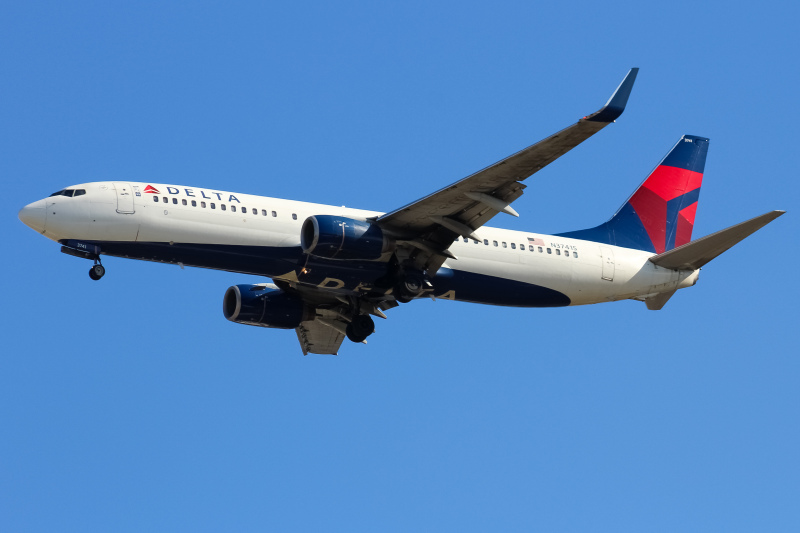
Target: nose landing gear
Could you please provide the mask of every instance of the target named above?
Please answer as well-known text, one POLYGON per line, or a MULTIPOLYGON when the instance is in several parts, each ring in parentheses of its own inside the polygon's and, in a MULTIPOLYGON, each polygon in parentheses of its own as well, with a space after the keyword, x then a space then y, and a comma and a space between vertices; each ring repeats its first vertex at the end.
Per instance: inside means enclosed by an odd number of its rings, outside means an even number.
POLYGON ((89 277, 95 281, 101 279, 105 274, 105 268, 101 265, 100 254, 101 252, 100 247, 92 244, 78 241, 67 240, 62 243, 61 252, 75 257, 86 259, 93 260, 94 264, 89 272, 89 277))
POLYGON ((93 280, 98 280, 102 278, 105 274, 105 268, 100 264, 99 260, 96 260, 96 263, 90 268, 89 273, 89 277, 93 280))

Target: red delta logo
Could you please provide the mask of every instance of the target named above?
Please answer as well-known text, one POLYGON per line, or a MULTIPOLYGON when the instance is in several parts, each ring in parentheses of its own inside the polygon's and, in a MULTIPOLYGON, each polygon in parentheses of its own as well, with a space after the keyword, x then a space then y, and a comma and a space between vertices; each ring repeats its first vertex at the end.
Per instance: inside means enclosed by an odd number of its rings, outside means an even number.
POLYGON ((145 188, 143 192, 146 193, 156 194, 160 194, 159 190, 148 184, 145 188))

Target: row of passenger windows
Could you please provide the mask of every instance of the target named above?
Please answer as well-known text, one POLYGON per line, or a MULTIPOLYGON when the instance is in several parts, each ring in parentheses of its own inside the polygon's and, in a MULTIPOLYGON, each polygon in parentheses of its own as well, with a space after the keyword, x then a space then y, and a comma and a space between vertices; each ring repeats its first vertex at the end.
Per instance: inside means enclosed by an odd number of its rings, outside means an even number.
POLYGON ((86 191, 83 189, 64 189, 66 190, 61 190, 54 193, 50 195, 50 197, 59 196, 65 196, 69 197, 85 195, 86 191))
MULTIPOLYGON (((528 245, 529 251, 543 253, 546 249, 541 246, 528 245)), ((493 246, 498 247, 508 248, 508 243, 504 242, 500 243, 496 240, 492 240, 493 246)), ((249 210, 245 207, 239 207, 239 211, 243 214, 247 214, 249 210)), ((269 216, 270 212, 265 209, 261 209, 261 216, 269 216)), ((72 193, 72 189, 55 193, 51 197, 69 192, 72 193)), ((83 189, 75 190, 75 196, 86 193, 83 189)), ((258 215, 260 211, 256 208, 251 208, 252 215, 258 215)), ((199 201, 200 208, 207 208, 206 201, 199 201)), ((517 250, 517 243, 511 242, 509 248, 517 250)), ((191 200, 191 207, 197 207, 199 203, 195 200, 191 200)), ((189 205, 187 199, 181 199, 181 204, 185 206, 189 205)), ((216 205, 213 201, 207 205, 212 209, 216 209, 216 205)), ((232 212, 237 212, 237 206, 231 204, 230 208, 232 212)), ((165 196, 160 200, 164 203, 169 203, 169 198, 165 196)), ((226 204, 220 204, 220 209, 223 211, 227 210, 226 204)), ((546 254, 552 254, 553 250, 549 246, 546 250, 546 254)), ((561 255, 562 250, 557 248, 555 250, 555 255, 561 255)), ((172 197, 172 203, 178 205, 178 198, 172 197)), ((525 251, 525 244, 519 244, 519 250, 525 251)), ((160 201, 159 196, 153 196, 154 202, 158 203, 160 201)), ((570 257, 570 251, 564 250, 564 256, 570 257)), ((571 255, 577 259, 578 253, 574 250, 571 255)), ((273 210, 270 215, 277 218, 277 212, 273 210)), ((489 246, 489 239, 484 239, 483 244, 489 246)), ((292 219, 297 221, 297 214, 292 213, 292 219)), ((468 242, 471 239, 463 238, 464 242, 468 242)), ((472 241, 476 244, 480 244, 480 241, 472 241)), ((69 197, 73 194, 67 194, 69 197)))
MULTIPOLYGON (((216 209, 216 203, 212 202, 208 204, 204 201, 200 201, 199 206, 206 209, 207 205, 210 209, 216 209)), ((242 206, 238 208, 238 211, 244 214, 248 214, 248 208, 242 206)), ((270 212, 265 209, 261 209, 261 216, 269 216, 270 212)), ((260 211, 256 208, 251 208, 252 215, 258 215, 260 211)), ((189 205, 188 199, 181 199, 181 204, 185 206, 189 205)), ((224 211, 228 210, 226 204, 219 204, 220 209, 224 211)), ((191 207, 198 207, 198 202, 195 200, 191 200, 191 207)), ((237 205, 231 205, 230 210, 237 213, 237 205)), ((178 206, 178 198, 172 197, 172 203, 178 206)), ((273 217, 278 217, 277 212, 273 210, 270 215, 273 217)), ((153 196, 154 202, 158 203, 160 201, 158 196, 153 196)), ((163 203, 169 203, 169 197, 163 197, 163 203)), ((293 220, 297 220, 297 214, 293 213, 292 218, 293 220)))
MULTIPOLYGON (((532 252, 544 253, 551 254, 553 253, 553 249, 540 246, 528 245, 528 250, 532 252)), ((493 239, 492 243, 495 248, 501 246, 504 248, 508 248, 509 246, 507 242, 499 242, 493 239)), ((572 257, 577 258, 579 254, 575 251, 563 250, 563 254, 567 257, 573 256, 572 257)), ((516 250, 517 248, 517 243, 510 243, 510 248, 516 250)), ((555 248, 555 255, 561 255, 562 251, 561 249, 555 248)), ((519 250, 524 251, 526 248, 524 244, 520 243, 519 245, 519 250)), ((490 241, 487 239, 483 239, 483 244, 488 246, 490 241)), ((470 239, 464 237, 463 241, 467 243, 470 239)), ((480 244, 480 241, 474 240, 474 244, 480 244)))

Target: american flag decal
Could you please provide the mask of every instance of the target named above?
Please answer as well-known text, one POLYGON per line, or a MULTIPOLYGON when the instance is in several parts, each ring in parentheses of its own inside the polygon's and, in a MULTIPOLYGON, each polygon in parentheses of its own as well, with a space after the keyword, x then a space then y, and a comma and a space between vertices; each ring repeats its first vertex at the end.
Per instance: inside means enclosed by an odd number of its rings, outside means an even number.
POLYGON ((531 245, 535 245, 542 246, 545 244, 543 240, 539 238, 535 238, 529 237, 527 242, 531 245))

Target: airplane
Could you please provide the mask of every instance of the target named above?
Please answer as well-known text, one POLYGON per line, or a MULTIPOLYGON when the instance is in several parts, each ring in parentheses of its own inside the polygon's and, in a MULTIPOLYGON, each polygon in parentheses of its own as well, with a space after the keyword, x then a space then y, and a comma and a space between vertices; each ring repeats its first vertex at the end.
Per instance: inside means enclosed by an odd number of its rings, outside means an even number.
POLYGON ((709 142, 708 138, 684 134, 650 174, 608 221, 592 228, 551 235, 484 226, 497 214, 520 216, 510 205, 522 195, 526 186, 522 182, 611 123, 623 113, 639 69, 631 69, 603 107, 553 135, 463 179, 389 213, 385 213, 161 183, 95 182, 70 186, 20 209, 20 221, 61 245, 61 252, 94 261, 88 276, 97 281, 106 273, 100 257, 111 256, 270 277, 272 282, 230 286, 223 296, 223 316, 234 323, 296 331, 303 354, 337 354, 344 339, 363 344, 375 330, 373 317, 387 318, 385 311, 414 300, 428 298, 517 307, 561 307, 632 299, 643 301, 650 310, 660 310, 677 290, 695 285, 703 265, 784 213, 775 210, 696 240, 691 239, 709 142))

